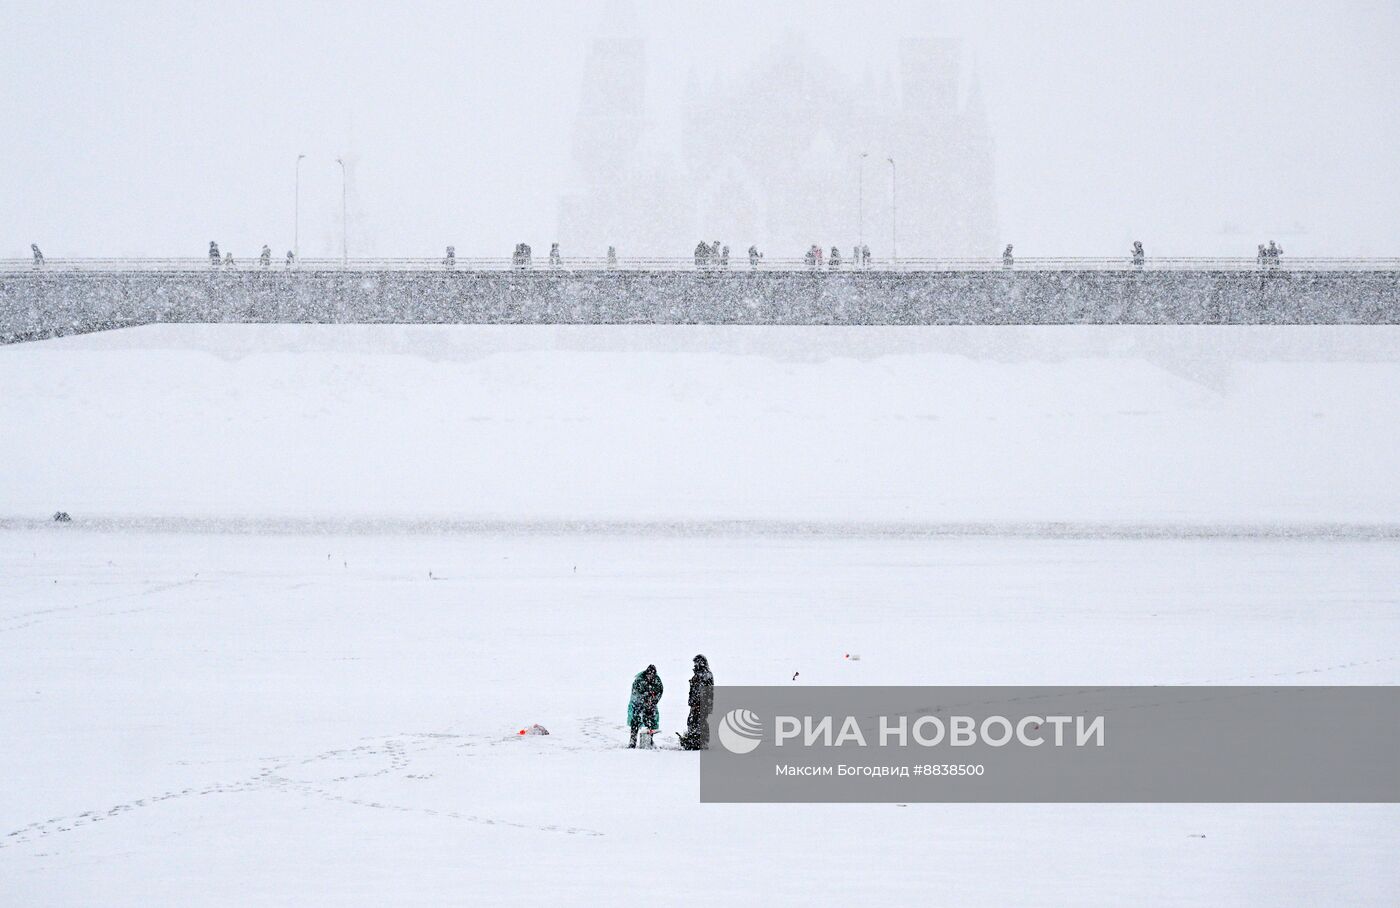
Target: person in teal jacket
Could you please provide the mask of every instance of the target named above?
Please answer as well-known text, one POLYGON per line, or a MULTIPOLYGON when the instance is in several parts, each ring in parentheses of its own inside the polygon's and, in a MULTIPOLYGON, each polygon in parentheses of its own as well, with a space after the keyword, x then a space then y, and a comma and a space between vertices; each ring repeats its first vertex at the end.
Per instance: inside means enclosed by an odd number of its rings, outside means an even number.
POLYGON ((649 665, 634 677, 628 707, 627 718, 630 731, 629 748, 636 748, 639 729, 645 728, 648 734, 659 728, 659 701, 663 692, 663 685, 655 665, 649 665))

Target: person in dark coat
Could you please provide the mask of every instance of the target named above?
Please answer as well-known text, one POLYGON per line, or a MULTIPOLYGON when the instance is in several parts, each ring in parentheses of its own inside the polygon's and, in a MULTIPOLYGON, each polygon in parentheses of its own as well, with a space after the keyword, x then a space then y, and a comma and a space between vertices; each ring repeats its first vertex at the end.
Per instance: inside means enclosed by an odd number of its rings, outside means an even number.
POLYGON ((636 748, 638 731, 644 728, 649 735, 659 726, 659 704, 664 688, 654 663, 635 676, 628 705, 627 718, 630 731, 629 748, 636 748))
POLYGON ((33 256, 33 260, 35 268, 44 266, 44 257, 37 244, 32 243, 31 248, 33 256))
POLYGON ((708 749, 710 736, 708 720, 714 706, 714 680, 705 655, 696 655, 694 659, 694 673, 691 678, 688 701, 689 711, 687 722, 687 731, 679 736, 682 749, 693 750, 708 749))
POLYGON ((209 257, 211 266, 216 267, 220 266, 222 260, 217 242, 210 240, 209 247, 209 257))
POLYGON ((265 244, 262 248, 260 255, 260 264, 262 268, 266 269, 270 267, 272 254, 269 246, 265 244))

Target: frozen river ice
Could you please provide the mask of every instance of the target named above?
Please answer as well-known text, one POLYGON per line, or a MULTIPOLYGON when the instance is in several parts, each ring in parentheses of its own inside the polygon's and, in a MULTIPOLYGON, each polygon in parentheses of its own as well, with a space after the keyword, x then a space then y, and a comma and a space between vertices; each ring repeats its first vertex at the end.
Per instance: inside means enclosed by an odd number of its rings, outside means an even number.
POLYGON ((0 697, 0 772, 13 783, 0 788, 0 893, 7 904, 513 903, 542 898, 595 903, 635 892, 640 862, 660 903, 848 900, 903 902, 915 897, 960 904, 1168 903, 1385 904, 1396 892, 1400 809, 1392 805, 910 805, 699 805, 695 754, 623 750, 625 701, 632 673, 654 660, 668 686, 661 717, 667 731, 682 727, 689 656, 706 652, 721 683, 800 684, 1400 683, 1400 546, 1379 541, 760 538, 438 534, 264 536, 105 532, 58 526, 0 532, 0 641, 6 661, 0 697), (551 736, 519 739, 513 732, 539 721, 551 736))
POLYGON ((1392 329, 591 329, 356 326, 158 326, 0 349, 0 779, 0 904, 465 904, 637 902, 660 904, 1390 904, 1399 887, 1400 807, 1393 805, 699 805, 695 754, 624 750, 626 690, 635 671, 655 661, 666 684, 662 727, 681 728, 690 656, 705 652, 722 684, 1400 684, 1399 349, 1392 329), (550 737, 513 734, 538 721, 550 737))

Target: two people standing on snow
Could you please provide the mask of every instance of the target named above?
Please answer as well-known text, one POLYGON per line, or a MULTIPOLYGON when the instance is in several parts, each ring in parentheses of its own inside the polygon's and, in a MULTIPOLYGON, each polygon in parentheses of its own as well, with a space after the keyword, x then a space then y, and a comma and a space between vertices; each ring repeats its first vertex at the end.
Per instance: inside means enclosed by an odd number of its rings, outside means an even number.
MULTIPOLYGON (((678 733, 682 749, 692 750, 707 749, 709 742, 708 718, 713 708, 713 679, 706 657, 698 654, 694 659, 694 673, 691 679, 688 701, 689 711, 686 733, 678 733)), ((630 734, 628 748, 637 747, 639 732, 651 736, 659 726, 659 702, 664 689, 655 665, 650 665, 635 677, 632 686, 627 715, 630 734)))

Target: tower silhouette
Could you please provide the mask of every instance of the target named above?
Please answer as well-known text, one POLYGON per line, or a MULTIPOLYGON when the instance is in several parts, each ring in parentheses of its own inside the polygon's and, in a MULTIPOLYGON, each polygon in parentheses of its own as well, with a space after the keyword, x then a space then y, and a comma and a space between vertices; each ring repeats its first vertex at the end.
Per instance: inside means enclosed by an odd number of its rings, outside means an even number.
MULTIPOLYGON (((776 256, 798 256, 811 244, 849 246, 858 238, 856 169, 862 150, 881 161, 890 156, 898 160, 899 240, 902 257, 993 255, 997 240, 992 143, 979 82, 973 73, 963 99, 960 45, 951 40, 907 39, 899 48, 898 93, 873 91, 871 79, 852 81, 798 38, 788 39, 732 81, 703 83, 693 75, 682 104, 679 148, 656 149, 645 115, 645 49, 642 39, 609 35, 593 41, 582 80, 574 152, 580 187, 560 202, 560 239, 581 254, 598 254, 611 243, 630 254, 685 255, 698 239, 722 238, 739 249, 754 241, 776 256)), ((869 169, 864 176, 865 237, 877 255, 888 254, 892 210, 889 173, 869 169)))

